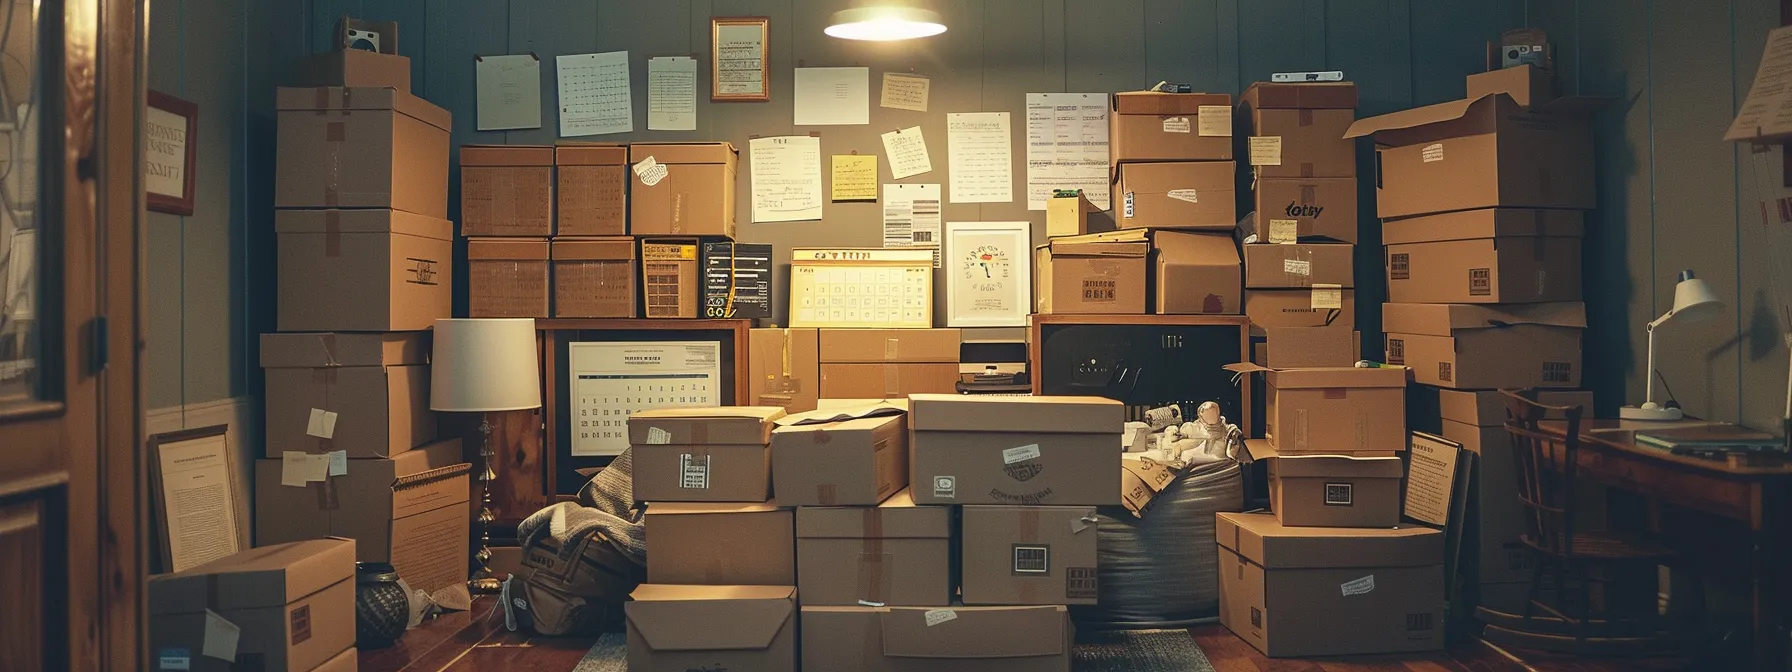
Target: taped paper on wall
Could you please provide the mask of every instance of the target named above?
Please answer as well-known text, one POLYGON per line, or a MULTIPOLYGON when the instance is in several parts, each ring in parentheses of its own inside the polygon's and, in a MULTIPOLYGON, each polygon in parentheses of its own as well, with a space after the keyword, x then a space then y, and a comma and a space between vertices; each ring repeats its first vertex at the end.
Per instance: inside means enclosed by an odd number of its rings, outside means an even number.
POLYGON ((820 161, 820 138, 811 136, 784 136, 751 139, 749 148, 754 222, 775 222, 817 220, 822 219, 823 207, 820 161))
POLYGON ((869 123, 869 93, 868 89, 869 67, 828 67, 824 68, 796 68, 794 78, 794 125, 861 125, 869 123))
POLYGON ((1027 121, 1027 201, 1029 210, 1045 210, 1054 189, 1081 190, 1092 205, 1105 211, 1109 209, 1109 98, 1107 93, 1028 93, 1026 97, 1027 121))
POLYGON ((1012 168, 1009 114, 1005 112, 987 113, 954 113, 948 115, 948 147, 951 203, 1007 203, 1012 201, 1012 168))
POLYGON ((564 55, 556 57, 561 137, 634 132, 633 111, 629 74, 628 51, 564 55))
POLYGON ((931 164, 924 137, 920 127, 916 126, 885 133, 881 136, 886 155, 890 161, 893 179, 903 179, 931 171, 931 164))
POLYGON ((475 62, 477 130, 535 129, 541 127, 540 92, 540 61, 534 54, 483 56, 475 62))
POLYGON ((647 126, 649 130, 696 130, 695 84, 697 67, 694 58, 682 57, 655 57, 648 60, 648 115, 647 126))
POLYGON ((880 107, 921 112, 927 112, 929 102, 930 80, 927 76, 898 73, 886 73, 883 75, 880 107))

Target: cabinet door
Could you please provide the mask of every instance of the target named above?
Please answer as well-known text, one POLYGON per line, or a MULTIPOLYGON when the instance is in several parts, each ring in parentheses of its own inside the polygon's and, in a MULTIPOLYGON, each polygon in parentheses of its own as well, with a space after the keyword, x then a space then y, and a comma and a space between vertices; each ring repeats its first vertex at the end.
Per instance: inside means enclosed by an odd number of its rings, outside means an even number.
POLYGON ((6 599, 0 599, 0 623, 6 624, 0 631, 0 668, 23 670, 44 670, 45 643, 42 625, 45 618, 42 589, 49 577, 45 576, 43 524, 38 502, 28 501, 0 508, 0 593, 6 594, 6 599))

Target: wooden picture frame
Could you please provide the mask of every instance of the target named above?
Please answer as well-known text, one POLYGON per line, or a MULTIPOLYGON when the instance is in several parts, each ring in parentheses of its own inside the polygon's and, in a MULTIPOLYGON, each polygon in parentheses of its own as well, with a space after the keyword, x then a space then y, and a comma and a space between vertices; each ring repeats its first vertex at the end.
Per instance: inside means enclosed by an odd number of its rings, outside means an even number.
POLYGON ((152 533, 155 539, 159 564, 151 571, 168 572, 181 571, 203 563, 249 549, 251 523, 247 502, 237 483, 237 462, 228 440, 228 425, 217 425, 152 435, 148 439, 152 533), (182 499, 207 508, 181 517, 178 531, 171 517, 171 488, 179 488, 194 495, 182 499), (184 529, 188 522, 222 521, 193 531, 184 529), (175 548, 175 537, 198 546, 175 548))
POLYGON ((711 70, 712 76, 710 101, 715 102, 765 102, 770 100, 769 87, 769 17, 751 16, 747 17, 712 17, 711 70), (751 52, 754 46, 750 31, 745 29, 757 29, 757 87, 752 87, 753 59, 751 52), (723 44, 728 44, 728 52, 724 58, 723 44))
POLYGON ((161 92, 149 90, 145 115, 144 182, 147 198, 147 206, 150 211, 186 216, 193 215, 195 208, 195 179, 198 112, 196 104, 161 92))

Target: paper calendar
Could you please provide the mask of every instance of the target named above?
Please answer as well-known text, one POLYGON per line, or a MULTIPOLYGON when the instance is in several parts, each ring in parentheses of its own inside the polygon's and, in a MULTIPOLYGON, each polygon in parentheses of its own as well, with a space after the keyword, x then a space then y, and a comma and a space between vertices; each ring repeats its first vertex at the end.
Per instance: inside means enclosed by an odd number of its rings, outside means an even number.
POLYGON ((793 251, 790 287, 790 327, 867 328, 927 328, 932 327, 933 251, 925 249, 826 249, 798 248, 793 251))
POLYGON ((582 342, 569 344, 569 375, 573 387, 571 456, 616 456, 628 447, 627 418, 637 410, 679 407, 712 407, 721 405, 720 342, 697 341, 648 342, 582 342))

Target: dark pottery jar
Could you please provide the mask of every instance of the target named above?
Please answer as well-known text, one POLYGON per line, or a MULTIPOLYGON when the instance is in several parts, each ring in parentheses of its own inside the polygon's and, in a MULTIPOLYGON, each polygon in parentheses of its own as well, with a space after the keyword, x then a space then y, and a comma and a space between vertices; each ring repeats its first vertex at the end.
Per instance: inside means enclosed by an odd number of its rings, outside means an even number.
POLYGON ((394 568, 387 563, 357 562, 356 611, 357 647, 364 649, 383 648, 396 642, 406 631, 409 619, 409 602, 405 591, 398 583, 399 578, 394 568))

